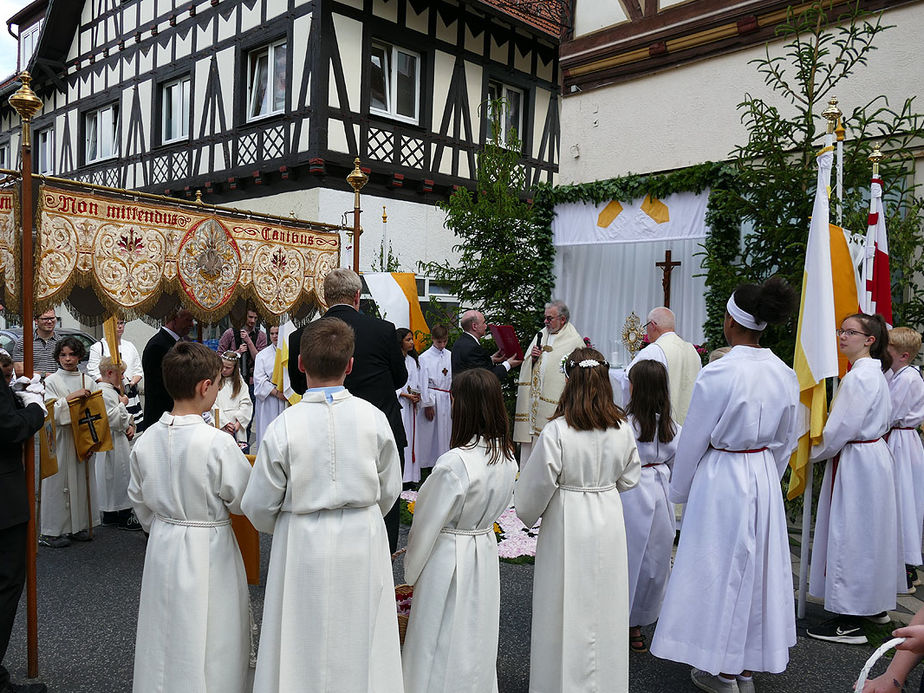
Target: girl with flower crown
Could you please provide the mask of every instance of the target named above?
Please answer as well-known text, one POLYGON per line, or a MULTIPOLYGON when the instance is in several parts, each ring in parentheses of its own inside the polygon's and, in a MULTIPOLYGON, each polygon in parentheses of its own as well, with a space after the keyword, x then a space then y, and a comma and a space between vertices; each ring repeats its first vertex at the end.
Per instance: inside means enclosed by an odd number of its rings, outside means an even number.
POLYGON ((249 395, 248 388, 240 372, 239 354, 235 351, 227 351, 221 355, 222 365, 218 395, 214 406, 218 411, 218 424, 222 429, 233 436, 241 449, 247 452, 248 448, 247 439, 247 428, 251 420, 253 412, 253 403, 249 395))
POLYGON ((620 493, 636 485, 642 473, 634 435, 623 411, 614 404, 607 363, 595 348, 575 349, 563 364, 567 380, 554 416, 543 429, 515 486, 514 503, 518 515, 528 528, 542 518, 535 558, 530 663, 530 693, 549 693, 602 690, 618 693, 628 691, 628 583, 626 537, 620 493))
POLYGON ((692 665, 691 679, 699 689, 716 693, 752 693, 755 689, 752 672, 784 672, 791 648, 796 642, 792 574, 786 522, 780 480, 797 442, 799 387, 796 374, 759 341, 766 324, 784 322, 794 308, 795 294, 786 282, 774 276, 762 285, 740 285, 728 300, 723 328, 731 351, 703 368, 696 380, 687 417, 679 437, 670 486, 670 501, 686 504, 678 549, 650 652, 656 656, 692 665))

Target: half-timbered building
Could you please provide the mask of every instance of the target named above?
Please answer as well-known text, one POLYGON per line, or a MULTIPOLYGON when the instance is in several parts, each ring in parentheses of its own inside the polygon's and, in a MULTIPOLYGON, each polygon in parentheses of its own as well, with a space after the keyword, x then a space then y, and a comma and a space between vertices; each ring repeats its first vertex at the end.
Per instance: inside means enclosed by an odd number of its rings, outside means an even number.
MULTIPOLYGON (((41 17, 33 52, 20 66, 33 72, 33 85, 45 108, 33 121, 35 171, 97 184, 190 198, 200 189, 206 202, 339 224, 353 205, 353 194, 344 179, 358 156, 371 179, 362 194, 364 211, 360 269, 369 269, 382 239, 382 210, 386 207, 390 240, 404 270, 415 270, 418 262, 451 258, 454 240, 437 205, 457 186, 472 186, 476 154, 493 131, 485 103, 498 96, 506 100, 500 132, 515 128, 522 142, 523 165, 530 182, 552 181, 557 171, 559 143, 558 31, 555 24, 505 9, 499 0, 43 0, 31 4, 29 18, 41 17)), ((20 123, 3 96, 0 111, 0 147, 15 165, 20 123)))

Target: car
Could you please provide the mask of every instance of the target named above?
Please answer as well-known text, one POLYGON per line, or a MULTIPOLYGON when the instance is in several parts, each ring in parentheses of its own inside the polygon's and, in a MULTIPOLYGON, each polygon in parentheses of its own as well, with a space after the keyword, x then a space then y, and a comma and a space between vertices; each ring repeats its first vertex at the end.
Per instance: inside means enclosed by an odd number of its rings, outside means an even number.
MULTIPOLYGON (((86 369, 90 347, 99 340, 96 339, 87 333, 77 329, 56 327, 55 332, 59 337, 70 336, 76 337, 84 344, 86 352, 85 356, 80 362, 78 367, 83 373, 86 369)), ((21 327, 9 327, 0 330, 0 348, 5 349, 8 353, 12 354, 16 343, 23 335, 23 331, 21 327)))

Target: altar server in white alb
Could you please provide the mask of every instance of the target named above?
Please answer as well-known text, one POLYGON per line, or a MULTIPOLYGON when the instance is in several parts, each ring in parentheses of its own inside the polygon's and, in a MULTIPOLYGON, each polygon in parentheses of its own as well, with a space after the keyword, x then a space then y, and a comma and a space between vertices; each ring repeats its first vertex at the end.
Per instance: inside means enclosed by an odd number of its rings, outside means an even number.
POLYGON ((69 402, 86 396, 100 387, 93 379, 78 370, 78 364, 87 352, 83 343, 75 337, 65 337, 57 341, 54 351, 54 358, 60 368, 45 379, 46 400, 55 399, 54 412, 56 437, 55 444, 58 467, 57 473, 41 481, 40 544, 54 548, 68 547, 72 541, 90 541, 90 524, 98 524, 95 461, 93 455, 86 462, 78 459, 71 424, 69 402), (88 477, 90 481, 88 497, 88 477))
POLYGON ((654 360, 663 364, 668 372, 668 383, 672 406, 672 417, 675 422, 682 425, 685 420, 690 404, 694 384, 702 366, 700 357, 694 345, 683 340, 675 331, 675 314, 668 308, 661 306, 653 309, 649 312, 645 329, 650 343, 637 354, 626 370, 630 371, 640 360, 654 360))
POLYGON ((628 582, 626 538, 620 493, 638 484, 641 469, 634 435, 623 411, 615 405, 606 361, 596 349, 584 348, 572 351, 564 365, 567 380, 553 419, 545 426, 515 486, 514 503, 517 514, 528 528, 543 518, 537 543, 534 575, 529 684, 530 693, 572 693, 578 691, 606 691, 616 693, 628 692, 628 582))
POLYGON ((585 346, 583 339, 575 327, 570 322, 570 311, 564 302, 557 300, 546 304, 544 312, 544 326, 535 336, 526 350, 526 356, 519 370, 513 439, 521 445, 520 459, 521 465, 528 459, 532 447, 543 428, 554 415, 565 383, 565 377, 561 370, 562 359, 574 350, 585 346))
POLYGON ((301 335, 299 366, 306 374, 308 388, 301 401, 281 414, 265 432, 242 507, 258 530, 273 534, 254 693, 277 693, 281 691, 325 691, 401 693, 403 688, 393 574, 383 514, 391 508, 401 491, 401 472, 397 448, 387 418, 379 409, 345 390, 343 383, 353 366, 354 331, 340 318, 326 317, 308 324, 301 335))
POLYGON ((253 415, 253 404, 248 391, 248 387, 240 372, 240 354, 235 351, 226 351, 221 355, 222 367, 218 393, 213 410, 217 410, 217 421, 220 428, 234 437, 239 447, 246 452, 248 448, 247 430, 253 415))
POLYGON ((672 420, 666 368, 654 359, 637 363, 630 373, 631 396, 628 408, 629 420, 635 435, 642 468, 641 477, 637 486, 624 492, 622 498, 627 540, 628 556, 630 613, 629 646, 634 653, 647 651, 641 627, 652 624, 658 619, 669 577, 675 532, 674 510, 668 499, 671 469, 676 451, 680 428, 672 420))
POLYGON ((403 482, 408 483, 420 482, 423 458, 419 453, 419 429, 424 418, 421 403, 428 398, 426 377, 420 365, 418 356, 414 346, 414 335, 408 328, 397 328, 395 334, 405 362, 408 378, 406 384, 396 392, 401 408, 401 415, 407 442, 404 452, 404 467, 403 482))
MULTIPOLYGON (((136 426, 140 425, 143 415, 139 390, 143 376, 143 371, 140 357, 136 347, 133 343, 123 338, 125 327, 125 320, 119 319, 117 325, 118 350, 121 362, 126 366, 123 376, 123 390, 129 400, 127 408, 135 421, 136 426)), ((103 339, 90 346, 86 372, 91 377, 97 382, 101 382, 100 362, 102 358, 111 356, 107 340, 103 339)))
POLYGON ((892 423, 890 392, 883 372, 891 367, 886 324, 880 315, 855 314, 844 319, 838 332, 839 348, 853 366, 840 383, 824 428, 822 444, 812 447, 811 461, 827 461, 816 515, 809 586, 810 595, 824 599, 825 610, 836 614, 835 618, 807 629, 807 634, 813 638, 849 644, 863 644, 868 642, 862 626, 863 617, 878 623, 889 623, 887 611, 895 608, 897 591, 906 589, 901 554, 892 456, 884 438, 892 423))
POLYGON ((114 363, 111 357, 105 356, 98 363, 99 381, 106 410, 113 446, 112 450, 95 453, 96 483, 99 509, 102 513, 102 524, 140 532, 141 526, 133 514, 128 493, 130 474, 129 456, 131 451, 130 442, 135 433, 134 419, 126 408, 130 398, 119 392, 125 370, 124 362, 114 363))
POLYGON ((898 327, 889 331, 889 353, 892 358, 891 374, 887 373, 892 407, 892 421, 888 438, 889 447, 893 455, 899 515, 902 554, 906 569, 906 586, 909 591, 913 591, 917 576, 916 566, 921 565, 922 530, 924 530, 924 449, 918 429, 924 421, 924 382, 918 369, 910 364, 920 351, 922 340, 920 333, 907 327, 898 327))
POLYGON ((270 345, 258 352, 254 364, 254 412, 253 443, 251 452, 257 451, 265 430, 269 424, 285 409, 288 403, 286 397, 277 387, 272 380, 278 349, 278 342, 279 326, 269 326, 270 345))
POLYGON ((651 648, 656 656, 692 665, 691 680, 701 690, 724 692, 755 691, 753 672, 783 672, 796 639, 791 561, 780 480, 797 443, 799 386, 796 374, 768 349, 758 346, 766 324, 783 322, 792 311, 796 295, 784 281, 774 276, 761 285, 740 285, 727 302, 723 333, 732 350, 701 370, 693 390, 689 411, 677 444, 670 489, 670 501, 687 504, 677 553, 651 648))
POLYGON ((471 369, 459 375, 453 385, 453 428, 452 449, 440 457, 418 495, 404 563, 406 582, 415 588, 403 652, 405 693, 497 693, 496 659, 498 646, 500 586, 497 545, 493 529, 495 521, 511 504, 517 466, 499 379, 485 369, 471 369))
POLYGON ((423 376, 426 380, 427 399, 420 403, 424 416, 419 422, 417 454, 420 459, 421 469, 432 467, 438 458, 449 450, 452 425, 450 390, 452 381, 451 352, 446 348, 448 343, 448 329, 443 325, 436 325, 431 328, 432 346, 418 357, 423 376))
POLYGON ((241 514, 240 506, 251 468, 232 437, 203 422, 201 414, 211 408, 218 393, 221 362, 217 354, 201 344, 180 341, 163 358, 164 387, 173 400, 173 408, 142 434, 132 450, 129 495, 140 523, 150 533, 145 556, 135 648, 133 693, 172 693, 176 691, 247 693, 250 640, 249 596, 242 556, 230 524, 229 513, 241 514))

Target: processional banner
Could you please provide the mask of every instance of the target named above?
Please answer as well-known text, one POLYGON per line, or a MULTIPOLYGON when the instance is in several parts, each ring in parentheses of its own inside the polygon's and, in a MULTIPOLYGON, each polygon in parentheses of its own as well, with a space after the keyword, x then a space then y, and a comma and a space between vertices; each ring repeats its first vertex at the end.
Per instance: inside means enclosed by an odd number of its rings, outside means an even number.
POLYGON ((11 188, 0 190, 0 281, 3 287, 3 304, 17 312, 19 308, 20 294, 19 274, 20 270, 19 255, 20 243, 18 231, 20 227, 19 218, 19 184, 11 188))
POLYGON ((35 301, 37 313, 62 302, 75 286, 91 287, 107 310, 129 316, 142 314, 155 305, 164 291, 177 294, 185 306, 200 320, 213 324, 229 312, 239 297, 253 301, 262 315, 289 313, 309 300, 322 304, 320 288, 327 273, 339 264, 340 239, 335 226, 282 219, 198 204, 134 198, 130 195, 49 185, 40 188, 38 217, 40 226, 36 254, 35 301))

